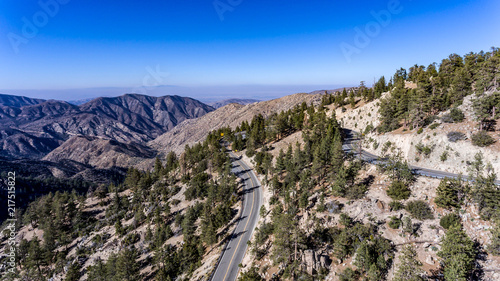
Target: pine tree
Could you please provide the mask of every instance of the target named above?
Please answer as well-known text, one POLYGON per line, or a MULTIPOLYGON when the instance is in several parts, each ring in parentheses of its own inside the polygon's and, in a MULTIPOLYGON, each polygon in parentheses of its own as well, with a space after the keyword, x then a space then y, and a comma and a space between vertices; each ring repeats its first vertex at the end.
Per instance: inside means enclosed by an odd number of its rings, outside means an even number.
POLYGON ((465 188, 460 180, 450 179, 442 179, 436 191, 436 195, 435 202, 437 206, 448 209, 459 208, 462 203, 464 198, 466 194, 465 188))
POLYGON ((161 161, 158 156, 157 158, 156 156, 154 167, 153 174, 156 179, 158 179, 161 174, 162 174, 163 170, 163 166, 161 161))
POLYGON ((453 225, 447 232, 441 244, 441 251, 438 252, 438 256, 442 257, 443 271, 445 280, 451 280, 464 281, 468 280, 472 273, 474 267, 477 251, 475 248, 474 243, 467 235, 460 225, 453 225))
POLYGON ((90 281, 100 281, 109 280, 109 278, 107 278, 106 265, 99 257, 98 259, 94 265, 89 267, 88 270, 88 276, 87 280, 90 281))
POLYGON ((392 199, 397 201, 400 200, 404 200, 409 198, 411 194, 411 190, 408 187, 404 182, 398 180, 394 180, 391 184, 387 190, 387 195, 392 198, 392 199))
POLYGON ((352 90, 349 95, 349 101, 351 108, 353 108, 357 105, 356 104, 354 93, 352 90))
POLYGON ((417 254, 414 245, 407 245, 403 247, 399 265, 394 277, 393 281, 421 281, 426 280, 421 276, 423 275, 422 264, 417 258, 417 254))
POLYGON ((64 280, 67 281, 75 281, 79 280, 81 275, 80 270, 81 267, 77 261, 76 263, 72 263, 69 267, 68 271, 64 280))
POLYGON ((136 249, 132 247, 133 248, 125 248, 119 255, 116 264, 116 275, 114 280, 118 280, 131 281, 139 280, 140 272, 140 267, 137 261, 139 255, 136 249))
POLYGON ((332 141, 331 146, 330 152, 331 156, 330 162, 332 167, 333 172, 336 173, 340 168, 343 164, 344 159, 344 155, 345 153, 342 147, 342 140, 340 134, 337 130, 333 139, 333 143, 332 141))
POLYGON ((122 223, 120 219, 118 219, 115 224, 115 232, 120 236, 122 236, 124 232, 124 229, 122 223))
POLYGON ((348 175, 347 174, 346 167, 342 164, 338 170, 338 171, 335 176, 335 180, 332 188, 334 193, 338 196, 345 196, 345 194, 347 187, 347 179, 348 175))
POLYGON ((500 256, 500 222, 497 222, 494 228, 491 229, 491 242, 488 246, 488 251, 492 254, 498 256, 500 256))
POLYGON ((215 244, 217 241, 217 235, 216 230, 211 220, 206 225, 203 230, 203 241, 209 245, 215 244))

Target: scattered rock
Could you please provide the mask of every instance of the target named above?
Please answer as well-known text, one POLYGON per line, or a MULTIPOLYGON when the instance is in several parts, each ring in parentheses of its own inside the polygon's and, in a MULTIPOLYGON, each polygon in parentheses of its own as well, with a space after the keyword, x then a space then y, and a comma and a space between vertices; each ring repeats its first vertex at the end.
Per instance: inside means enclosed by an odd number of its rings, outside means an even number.
POLYGON ((434 265, 435 263, 435 261, 433 257, 429 255, 430 256, 427 256, 425 261, 427 264, 434 265))

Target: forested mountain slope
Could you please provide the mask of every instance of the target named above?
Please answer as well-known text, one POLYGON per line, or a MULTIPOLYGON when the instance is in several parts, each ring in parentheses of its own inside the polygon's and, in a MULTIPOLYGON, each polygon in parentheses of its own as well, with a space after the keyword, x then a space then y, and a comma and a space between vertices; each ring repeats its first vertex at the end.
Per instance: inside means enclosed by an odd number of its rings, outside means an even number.
MULTIPOLYGON (((435 157, 426 142, 437 142, 444 134, 433 132, 470 126, 472 132, 467 139, 456 138, 449 156, 469 145, 484 147, 493 151, 498 139, 495 123, 498 119, 497 79, 500 65, 498 48, 491 52, 448 57, 439 65, 398 70, 388 83, 383 77, 371 88, 363 86, 318 96, 307 96, 312 100, 297 102, 281 111, 272 106, 233 123, 236 115, 228 114, 222 122, 209 114, 202 117, 207 119, 190 130, 206 130, 205 134, 199 134, 179 154, 165 151, 164 158, 156 160, 153 171, 129 170, 124 182, 100 185, 86 193, 54 193, 37 199, 19 218, 17 227, 20 234, 18 274, 27 280, 53 276, 58 280, 207 280, 214 268, 221 249, 231 234, 241 203, 241 184, 230 172, 232 164, 225 149, 230 149, 246 160, 259 175, 264 196, 259 221, 244 261, 238 266, 241 280, 495 280, 500 277, 500 190, 493 184, 497 175, 485 156, 477 153, 466 163, 467 177, 475 181, 424 178, 413 174, 408 163, 411 153, 404 152, 404 147, 380 142, 385 138, 408 135, 421 139, 423 145, 413 144, 421 159, 435 157), (343 125, 365 134, 365 144, 389 159, 383 166, 364 163, 343 148, 343 125), (460 82, 464 75, 471 79, 464 87, 460 82), (466 106, 473 106, 473 115, 466 112, 466 106), (386 111, 391 111, 396 120, 389 119, 386 111), (212 132, 202 126, 215 126, 212 132)), ((230 105, 239 113, 242 106, 230 105)), ((1 246, 6 247, 8 242, 5 238, 1 246)))

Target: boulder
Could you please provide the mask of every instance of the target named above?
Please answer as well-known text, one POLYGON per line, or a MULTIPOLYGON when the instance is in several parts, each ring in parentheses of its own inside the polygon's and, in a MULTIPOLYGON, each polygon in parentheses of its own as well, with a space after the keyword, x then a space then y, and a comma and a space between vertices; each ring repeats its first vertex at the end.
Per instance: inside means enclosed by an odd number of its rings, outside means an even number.
POLYGON ((322 252, 313 250, 311 249, 307 249, 309 250, 304 250, 302 254, 302 265, 308 273, 309 274, 313 274, 319 270, 321 268, 327 268, 331 265, 331 261, 330 257, 322 252))
POLYGON ((434 265, 435 263, 434 258, 430 255, 428 256, 427 256, 425 261, 427 264, 434 265))

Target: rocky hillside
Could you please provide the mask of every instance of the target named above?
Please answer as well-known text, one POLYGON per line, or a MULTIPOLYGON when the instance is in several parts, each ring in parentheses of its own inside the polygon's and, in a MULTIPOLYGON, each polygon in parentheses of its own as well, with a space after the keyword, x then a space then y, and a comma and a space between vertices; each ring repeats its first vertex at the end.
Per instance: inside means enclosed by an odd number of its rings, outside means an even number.
POLYGON ((178 153, 182 152, 186 144, 191 145, 204 139, 209 131, 224 127, 229 127, 234 128, 244 121, 249 121, 256 115, 260 114, 265 117, 269 116, 274 113, 287 110, 304 102, 307 104, 318 104, 321 99, 321 94, 312 94, 300 93, 273 100, 254 103, 246 105, 230 104, 214 111, 200 118, 185 121, 181 123, 174 129, 160 136, 150 143, 150 146, 164 153, 171 151, 178 153))
POLYGON ((135 159, 154 158, 157 153, 150 148, 137 143, 122 143, 118 141, 89 136, 73 136, 68 140, 45 156, 43 160, 58 162, 65 159, 76 161, 99 168, 124 167, 134 166, 135 159))
MULTIPOLYGON (((437 169, 466 176, 469 174, 470 164, 474 159, 475 155, 479 153, 483 156, 485 163, 491 163, 492 167, 496 174, 500 174, 500 135, 494 131, 486 133, 495 141, 491 145, 484 147, 474 145, 471 138, 479 132, 479 122, 473 108, 473 101, 479 98, 476 94, 465 97, 462 105, 457 107, 464 115, 463 120, 457 121, 449 120, 450 110, 441 112, 433 122, 426 127, 421 129, 402 128, 386 133, 380 134, 372 129, 380 125, 380 100, 376 100, 366 103, 359 100, 355 108, 342 112, 341 108, 337 108, 336 113, 344 127, 359 132, 365 133, 363 143, 364 149, 376 155, 382 155, 392 150, 397 149, 402 152, 402 156, 412 165, 432 169, 437 169), (449 137, 452 133, 460 137, 456 140, 449 137)), ((494 91, 485 92, 486 96, 491 95, 494 91)), ((386 98, 390 93, 386 92, 382 98, 386 98)))
POLYGON ((234 98, 232 99, 227 99, 215 102, 207 103, 211 106, 217 109, 218 108, 225 106, 229 104, 234 103, 242 105, 245 105, 254 103, 259 102, 259 100, 251 99, 238 99, 234 98))
POLYGON ((10 95, 0 94, 0 108, 3 107, 12 107, 17 108, 29 105, 33 105, 41 103, 45 101, 46 100, 41 99, 29 98, 30 97, 16 96, 10 95))

